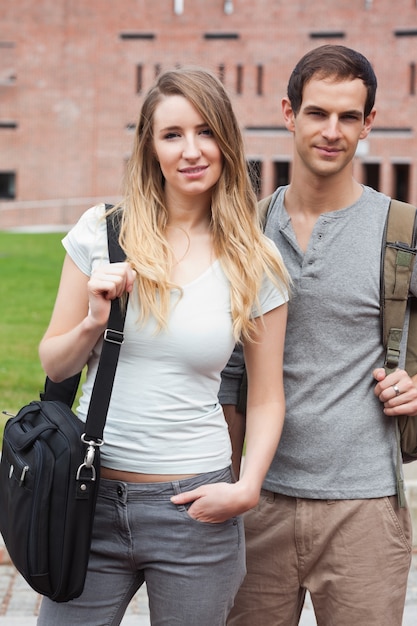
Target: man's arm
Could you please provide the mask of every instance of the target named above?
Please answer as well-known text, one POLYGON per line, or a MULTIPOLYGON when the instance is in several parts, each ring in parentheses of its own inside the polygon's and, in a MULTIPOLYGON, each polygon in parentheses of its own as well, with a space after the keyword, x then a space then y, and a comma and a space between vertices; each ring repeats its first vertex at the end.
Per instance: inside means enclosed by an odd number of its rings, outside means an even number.
POLYGON ((236 479, 238 479, 240 474, 241 459, 244 444, 246 425, 245 417, 237 408, 240 396, 242 380, 245 369, 243 351, 242 346, 237 345, 230 358, 228 363, 222 373, 222 377, 219 395, 219 400, 222 405, 226 421, 228 425, 232 448, 232 464, 236 479))
POLYGON ((244 415, 238 411, 236 405, 226 404, 223 407, 225 418, 228 425, 232 448, 232 466, 236 479, 238 479, 240 475, 241 464, 246 428, 246 420, 244 415))

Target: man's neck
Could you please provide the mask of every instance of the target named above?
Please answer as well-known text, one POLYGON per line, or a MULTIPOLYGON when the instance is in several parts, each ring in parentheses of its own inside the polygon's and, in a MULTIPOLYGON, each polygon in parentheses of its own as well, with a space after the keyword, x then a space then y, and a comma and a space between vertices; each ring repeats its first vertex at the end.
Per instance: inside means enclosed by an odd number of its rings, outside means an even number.
POLYGON ((291 219, 292 227, 299 245, 304 253, 307 249, 315 224, 321 214, 342 209, 356 202, 360 197, 363 190, 361 185, 351 177, 342 184, 324 177, 321 179, 315 178, 314 184, 300 184, 300 179, 295 177, 295 182, 291 182, 285 193, 284 206, 291 219))
POLYGON ((362 194, 362 187, 352 176, 347 177, 334 177, 330 178, 313 176, 306 180, 298 178, 295 173, 285 195, 285 207, 290 214, 296 212, 306 213, 317 216, 323 213, 338 210, 346 207, 356 202, 362 194))

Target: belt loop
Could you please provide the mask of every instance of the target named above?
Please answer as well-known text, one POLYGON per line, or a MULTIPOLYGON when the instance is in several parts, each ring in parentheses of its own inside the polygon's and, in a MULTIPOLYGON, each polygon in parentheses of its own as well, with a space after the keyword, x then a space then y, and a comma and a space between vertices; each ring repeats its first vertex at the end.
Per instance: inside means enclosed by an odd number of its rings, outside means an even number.
POLYGON ((267 502, 269 503, 273 503, 275 499, 275 493, 273 492, 262 488, 261 490, 261 494, 265 497, 267 502))

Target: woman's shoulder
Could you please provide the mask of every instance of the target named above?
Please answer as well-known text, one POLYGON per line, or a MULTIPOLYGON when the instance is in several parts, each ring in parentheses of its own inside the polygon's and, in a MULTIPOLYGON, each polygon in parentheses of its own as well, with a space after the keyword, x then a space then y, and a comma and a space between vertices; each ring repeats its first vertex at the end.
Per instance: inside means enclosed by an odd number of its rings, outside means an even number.
POLYGON ((82 238, 90 237, 95 238, 106 231, 105 208, 105 204, 103 203, 93 206, 88 209, 80 216, 78 220, 68 233, 67 237, 82 236, 82 238))
POLYGON ((104 203, 100 203, 91 207, 83 212, 76 223, 73 228, 76 228, 79 224, 81 228, 87 227, 93 231, 104 228, 106 223, 105 220, 105 214, 106 208, 104 203))
POLYGON ((82 214, 77 222, 66 235, 62 242, 65 249, 81 270, 88 275, 90 275, 93 264, 97 261, 105 262, 108 258, 106 221, 105 216, 106 209, 104 204, 98 204, 88 209, 82 214))

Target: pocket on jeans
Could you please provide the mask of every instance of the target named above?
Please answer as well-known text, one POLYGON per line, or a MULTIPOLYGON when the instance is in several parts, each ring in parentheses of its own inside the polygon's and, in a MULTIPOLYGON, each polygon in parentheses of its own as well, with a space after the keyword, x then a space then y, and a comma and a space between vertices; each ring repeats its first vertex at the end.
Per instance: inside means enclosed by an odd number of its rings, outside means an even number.
POLYGON ((401 508, 398 504, 397 496, 387 496, 383 498, 386 508, 396 532, 396 535, 400 538, 408 552, 412 552, 412 526, 410 513, 408 507, 401 508))
POLYGON ((206 522, 198 520, 192 517, 189 513, 189 509, 193 503, 191 502, 184 505, 175 505, 177 510, 181 515, 185 519, 193 524, 197 526, 211 528, 214 530, 219 529, 230 526, 233 526, 237 524, 237 518, 235 517, 230 518, 222 522, 206 522))

